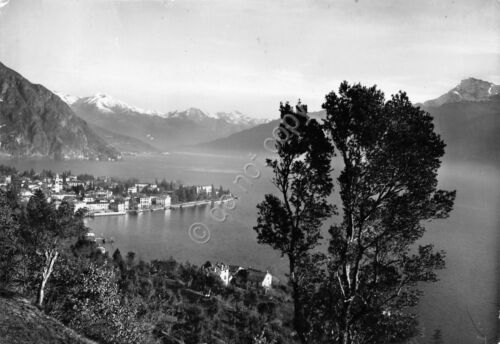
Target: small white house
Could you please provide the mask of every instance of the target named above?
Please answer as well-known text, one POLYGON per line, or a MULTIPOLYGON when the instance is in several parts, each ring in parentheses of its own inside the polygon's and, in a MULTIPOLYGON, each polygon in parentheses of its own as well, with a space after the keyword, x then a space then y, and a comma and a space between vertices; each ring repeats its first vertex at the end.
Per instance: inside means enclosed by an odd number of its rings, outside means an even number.
POLYGON ((89 232, 85 234, 85 240, 91 241, 95 242, 96 240, 95 234, 91 232, 89 232))
POLYGON ((273 279, 271 274, 267 271, 266 270, 266 274, 261 284, 264 288, 268 289, 272 287, 272 279, 273 279))
POLYGON ((225 263, 217 263, 213 268, 213 272, 219 276, 225 286, 228 286, 231 280, 232 280, 232 276, 230 274, 229 266, 224 264, 225 263))

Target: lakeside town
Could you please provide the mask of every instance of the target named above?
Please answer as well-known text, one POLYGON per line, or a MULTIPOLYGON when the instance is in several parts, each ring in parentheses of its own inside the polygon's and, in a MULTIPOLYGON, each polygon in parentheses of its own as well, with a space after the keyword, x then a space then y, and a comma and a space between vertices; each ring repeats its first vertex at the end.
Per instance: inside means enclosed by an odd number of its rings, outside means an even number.
POLYGON ((181 182, 168 182, 164 179, 160 182, 149 183, 141 182, 134 178, 123 180, 107 176, 96 177, 88 174, 73 175, 70 170, 60 174, 47 170, 37 173, 34 170, 19 172, 14 168, 1 165, 0 170, 0 188, 5 191, 12 190, 19 195, 21 202, 27 203, 36 190, 41 190, 47 198, 48 202, 53 202, 56 208, 63 202, 67 202, 73 204, 75 212, 83 210, 87 216, 123 215, 129 213, 173 209, 198 205, 220 203, 220 198, 224 195, 231 196, 230 190, 224 190, 221 185, 217 190, 213 185, 184 186, 181 182))
MULTIPOLYGON (((49 203, 53 203, 56 210, 63 201, 73 205, 75 213, 81 210, 87 216, 125 215, 149 211, 177 209, 199 205, 220 204, 224 195, 228 197, 223 201, 228 201, 232 199, 231 191, 223 189, 221 185, 217 190, 213 185, 186 186, 179 182, 157 181, 153 183, 138 182, 136 179, 122 180, 107 176, 97 177, 87 174, 73 175, 69 170, 60 174, 47 170, 37 173, 33 170, 21 172, 10 166, 0 165, 0 189, 6 192, 11 191, 17 195, 21 204, 26 204, 37 190, 41 190, 49 203)), ((201 267, 205 273, 217 276, 225 287, 230 285, 241 286, 249 285, 266 290, 279 285, 279 280, 268 271, 262 271, 254 268, 237 265, 229 265, 222 262, 213 263, 207 262, 201 267)), ((102 246, 104 239, 96 237, 95 233, 88 231, 85 236, 85 241, 95 243, 97 251, 105 255, 108 251, 102 246)), ((209 293, 203 296, 209 297, 209 293)))

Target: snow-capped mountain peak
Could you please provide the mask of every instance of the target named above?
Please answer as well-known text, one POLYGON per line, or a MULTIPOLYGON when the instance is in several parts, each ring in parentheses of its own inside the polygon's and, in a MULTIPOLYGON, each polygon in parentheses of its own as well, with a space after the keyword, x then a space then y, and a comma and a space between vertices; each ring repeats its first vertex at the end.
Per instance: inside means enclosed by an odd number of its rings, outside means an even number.
POLYGON ((188 119, 194 121, 203 121, 211 117, 208 114, 197 108, 191 108, 187 109, 183 111, 178 111, 178 110, 171 112, 162 117, 171 118, 177 118, 188 119))
POLYGON ((81 104, 93 105, 99 110, 104 113, 129 112, 151 115, 158 115, 158 112, 154 111, 146 110, 133 106, 129 105, 122 101, 116 99, 111 96, 102 93, 98 93, 93 96, 89 97, 81 98, 77 102, 81 104))
POLYGON ((62 92, 54 91, 53 93, 59 97, 59 98, 70 106, 80 99, 79 97, 74 96, 63 93, 62 92))
POLYGON ((167 113, 162 113, 155 111, 145 110, 128 104, 109 95, 98 93, 92 96, 86 97, 77 97, 58 92, 53 92, 57 95, 65 102, 72 107, 86 107, 91 106, 103 114, 129 113, 159 116, 168 119, 186 119, 198 123, 209 123, 214 120, 223 121, 229 124, 240 126, 253 126, 269 122, 269 119, 261 119, 253 118, 244 114, 237 110, 229 112, 222 112, 210 113, 202 111, 198 108, 192 107, 182 111, 177 110, 167 113))

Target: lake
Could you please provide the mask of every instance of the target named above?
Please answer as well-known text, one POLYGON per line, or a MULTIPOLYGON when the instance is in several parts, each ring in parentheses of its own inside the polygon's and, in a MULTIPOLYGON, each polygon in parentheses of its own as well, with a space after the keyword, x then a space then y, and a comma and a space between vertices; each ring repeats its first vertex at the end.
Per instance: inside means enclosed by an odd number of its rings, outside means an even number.
MULTIPOLYGON (((122 254, 133 250, 140 259, 163 259, 171 256, 178 260, 200 264, 208 260, 255 267, 263 270, 268 269, 282 278, 288 262, 269 247, 257 244, 255 233, 252 228, 256 222, 256 204, 262 200, 264 193, 273 191, 269 171, 264 165, 264 156, 257 156, 254 162, 262 174, 253 180, 246 193, 233 184, 233 180, 243 172, 244 165, 252 161, 250 155, 217 155, 173 152, 169 155, 142 157, 129 157, 123 162, 106 162, 70 161, 64 162, 0 160, 4 164, 14 165, 21 170, 33 168, 37 170, 50 169, 60 172, 70 169, 74 174, 89 173, 100 176, 136 177, 143 181, 152 181, 156 179, 179 180, 186 184, 211 184, 228 188, 239 197, 234 210, 227 210, 229 217, 225 222, 217 222, 209 216, 209 206, 176 210, 149 212, 133 215, 88 219, 87 224, 97 235, 115 239, 114 243, 106 245, 109 251, 119 248, 122 254), (206 244, 199 244, 189 238, 188 229, 195 222, 203 222, 210 231, 211 238, 206 244)), ((490 343, 496 342, 498 310, 499 243, 500 173, 496 167, 448 162, 440 170, 440 188, 457 189, 457 198, 454 210, 448 219, 429 223, 423 242, 433 242, 437 248, 446 250, 446 269, 439 272, 440 282, 423 287, 425 294, 419 308, 424 337, 415 339, 419 343, 428 343, 434 329, 441 329, 446 343, 468 344, 485 342, 477 337, 479 333, 486 333, 490 343)), ((256 171, 249 168, 246 173, 254 175, 256 171)))

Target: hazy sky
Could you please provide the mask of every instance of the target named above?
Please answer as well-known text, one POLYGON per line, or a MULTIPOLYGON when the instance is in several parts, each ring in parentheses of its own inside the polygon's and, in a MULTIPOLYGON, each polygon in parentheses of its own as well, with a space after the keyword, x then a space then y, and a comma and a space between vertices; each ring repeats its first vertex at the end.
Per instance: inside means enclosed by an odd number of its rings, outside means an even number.
POLYGON ((296 101, 299 97, 313 109, 319 109, 326 93, 337 88, 341 80, 379 85, 388 95, 400 89, 406 90, 414 102, 436 97, 456 85, 461 79, 472 76, 500 84, 500 0, 314 0, 252 1, 226 0, 9 0, 0 0, 0 61, 34 82, 43 84, 50 89, 78 96, 106 93, 138 107, 163 111, 196 107, 211 112, 236 110, 258 117, 275 117, 280 100, 296 101))

